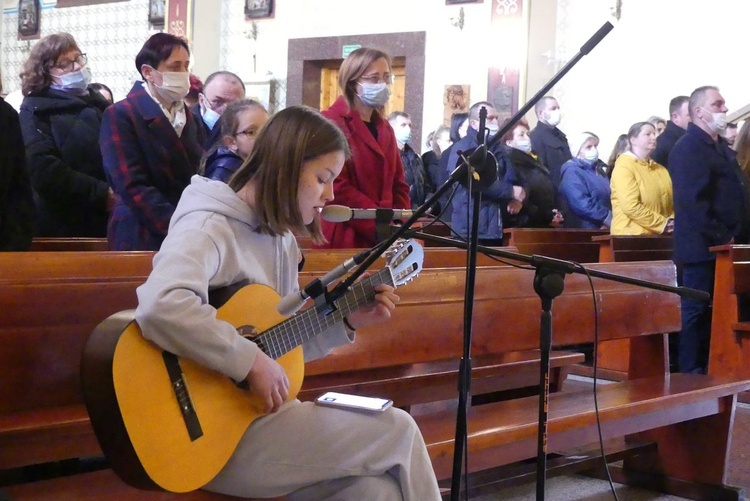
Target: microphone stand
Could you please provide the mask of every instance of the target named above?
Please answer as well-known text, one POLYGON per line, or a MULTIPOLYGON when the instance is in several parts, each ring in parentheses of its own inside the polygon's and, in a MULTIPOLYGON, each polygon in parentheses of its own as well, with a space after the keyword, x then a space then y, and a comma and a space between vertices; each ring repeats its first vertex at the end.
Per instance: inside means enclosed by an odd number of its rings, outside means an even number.
MULTIPOLYGON (((377 259, 393 243, 405 233, 456 181, 460 181, 472 191, 472 181, 481 186, 483 182, 492 182, 497 174, 497 163, 488 161, 495 158, 488 151, 525 114, 585 55, 591 51, 614 27, 607 21, 581 48, 578 54, 570 61, 498 130, 492 139, 481 144, 469 155, 462 155, 459 164, 446 181, 404 224, 383 241, 369 257, 346 279, 330 292, 323 289, 320 293, 323 297, 315 299, 318 306, 324 301, 334 310, 334 304, 377 259)), ((573 263, 539 256, 526 256, 519 254, 508 253, 504 256, 516 259, 535 259, 530 263, 539 269, 535 284, 535 290, 541 297, 543 310, 541 325, 543 332, 540 338, 540 347, 543 357, 540 369, 540 398, 537 470, 537 500, 543 500, 546 475, 547 402, 549 391, 549 354, 551 350, 551 314, 552 300, 563 291, 564 273, 571 273, 578 269, 573 263)), ((472 224, 468 256, 464 327, 464 357, 459 378, 459 406, 467 404, 471 366, 467 353, 470 346, 474 275, 476 271, 476 253, 479 247, 475 242, 478 225, 472 224)), ((461 466, 466 435, 466 412, 459 409, 457 419, 457 428, 451 489, 451 501, 457 501, 460 489, 461 466)), ((474 219, 478 221, 479 195, 474 200, 474 219)), ((484 123, 480 122, 480 134, 484 128, 484 123)), ((614 281, 623 277, 612 275, 614 281)), ((450 245, 456 245, 452 239, 445 239, 451 241, 450 245)))

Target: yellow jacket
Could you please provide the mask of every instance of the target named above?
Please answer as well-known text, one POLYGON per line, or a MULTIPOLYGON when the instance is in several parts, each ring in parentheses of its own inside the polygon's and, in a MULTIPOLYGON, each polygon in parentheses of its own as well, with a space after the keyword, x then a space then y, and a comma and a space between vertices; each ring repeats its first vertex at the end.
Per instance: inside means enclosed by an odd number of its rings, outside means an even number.
POLYGON ((618 158, 612 173, 611 184, 611 196, 613 216, 611 228, 611 235, 630 235, 659 234, 663 232, 669 218, 674 216, 672 183, 667 169, 652 160, 645 161, 628 152, 618 158))

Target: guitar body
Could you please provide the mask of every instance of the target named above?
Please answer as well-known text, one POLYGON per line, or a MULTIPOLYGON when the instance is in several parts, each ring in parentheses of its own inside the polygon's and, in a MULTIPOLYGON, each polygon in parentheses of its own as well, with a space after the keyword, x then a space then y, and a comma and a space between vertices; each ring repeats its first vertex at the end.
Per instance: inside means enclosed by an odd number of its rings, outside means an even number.
MULTIPOLYGON (((191 438, 160 348, 143 337, 137 323, 118 313, 99 325, 88 341, 84 360, 94 353, 101 353, 94 358, 105 359, 96 375, 82 367, 83 380, 99 384, 110 379, 111 388, 108 408, 115 399, 121 426, 113 426, 111 412, 104 416, 94 408, 97 398, 84 388, 93 426, 106 455, 122 478, 134 486, 157 488, 175 492, 185 492, 197 489, 208 483, 228 461, 248 426, 263 413, 263 402, 253 392, 241 389, 230 378, 185 359, 178 359, 188 397, 195 411, 201 434, 199 438, 191 438), (127 466, 122 475, 117 467, 123 464, 127 466), (114 431, 120 436, 112 437, 114 431)), ((224 305, 218 309, 217 317, 237 327, 253 326, 259 333, 285 319, 275 311, 280 297, 271 288, 260 285, 250 285, 241 289, 224 305)), ((295 398, 300 389, 304 374, 303 348, 297 347, 277 359, 285 370, 290 382, 290 399, 295 398)))
MULTIPOLYGON (((230 378, 187 359, 181 359, 145 339, 130 310, 114 314, 97 326, 85 346, 81 366, 82 387, 87 408, 96 436, 114 471, 127 483, 138 488, 185 492, 201 488, 213 479, 228 461, 249 425, 263 414, 264 403, 253 392, 239 388, 230 378)), ((416 242, 409 240, 398 243, 388 250, 388 264, 384 269, 348 287, 346 294, 336 299, 336 309, 326 316, 312 307, 287 320, 276 311, 280 298, 272 288, 261 285, 248 285, 241 288, 217 309, 217 317, 233 325, 241 335, 253 340, 267 354, 278 361, 290 380, 289 399, 295 399, 300 390, 304 375, 304 359, 301 345, 340 321, 363 305, 373 300, 376 286, 380 284, 400 286, 414 278, 422 267, 423 250, 416 242)))

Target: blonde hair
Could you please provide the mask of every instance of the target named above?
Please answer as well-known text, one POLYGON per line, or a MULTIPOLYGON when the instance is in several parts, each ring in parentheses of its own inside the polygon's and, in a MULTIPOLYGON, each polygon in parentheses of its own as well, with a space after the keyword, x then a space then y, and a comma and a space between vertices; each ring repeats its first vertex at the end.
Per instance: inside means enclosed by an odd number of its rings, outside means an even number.
POLYGON ((362 47, 350 53, 341 65, 338 76, 338 84, 350 108, 354 107, 356 92, 356 80, 360 78, 371 64, 378 59, 384 58, 387 62, 390 71, 392 62, 390 56, 386 53, 377 49, 362 47))
POLYGON ((315 243, 324 243, 318 216, 312 223, 305 225, 298 204, 298 188, 301 171, 304 163, 329 153, 341 151, 349 158, 349 148, 346 138, 341 130, 317 111, 307 106, 292 106, 274 114, 260 131, 251 154, 229 181, 229 186, 236 192, 242 189, 253 178, 257 183, 259 217, 263 223, 259 231, 273 235, 279 235, 289 230, 310 236, 315 243))

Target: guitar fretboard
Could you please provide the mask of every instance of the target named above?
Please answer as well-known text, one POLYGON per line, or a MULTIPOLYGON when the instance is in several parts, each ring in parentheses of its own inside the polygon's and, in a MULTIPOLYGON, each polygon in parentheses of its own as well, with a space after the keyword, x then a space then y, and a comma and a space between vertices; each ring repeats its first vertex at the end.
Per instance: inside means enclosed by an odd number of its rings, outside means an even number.
POLYGON ((374 288, 381 284, 393 285, 393 280, 389 268, 384 268, 368 278, 355 283, 345 295, 335 302, 337 308, 328 315, 321 315, 314 306, 261 333, 255 340, 259 347, 270 357, 276 359, 324 331, 339 322, 345 317, 373 299, 375 295, 374 288))

